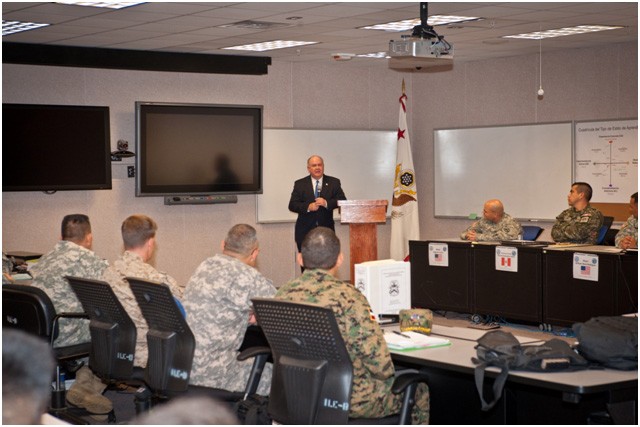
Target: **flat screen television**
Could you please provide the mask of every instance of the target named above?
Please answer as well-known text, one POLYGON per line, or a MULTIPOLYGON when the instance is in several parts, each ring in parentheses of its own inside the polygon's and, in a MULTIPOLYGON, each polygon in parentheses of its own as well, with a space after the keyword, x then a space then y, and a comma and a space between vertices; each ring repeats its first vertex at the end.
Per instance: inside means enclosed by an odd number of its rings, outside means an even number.
POLYGON ((148 102, 136 102, 136 196, 218 195, 229 194, 257 194, 262 192, 262 106, 160 103, 148 102))
POLYGON ((110 125, 109 106, 86 106, 23 104, 3 103, 2 114, 2 140, 3 144, 2 191, 43 191, 112 189, 110 148, 110 125))

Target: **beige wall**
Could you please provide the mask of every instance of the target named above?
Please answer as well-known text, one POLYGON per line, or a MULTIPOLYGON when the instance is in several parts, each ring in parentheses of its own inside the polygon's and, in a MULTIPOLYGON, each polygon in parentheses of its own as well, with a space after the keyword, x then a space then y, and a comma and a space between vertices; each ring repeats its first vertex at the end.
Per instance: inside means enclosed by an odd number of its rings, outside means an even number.
MULTIPOLYGON (((398 117, 398 101, 402 78, 406 81, 409 100, 409 125, 418 184, 422 239, 452 237, 468 224, 466 220, 440 219, 433 217, 433 128, 637 117, 637 45, 623 44, 601 49, 568 50, 544 55, 543 70, 544 100, 538 100, 538 56, 533 55, 456 64, 453 70, 442 72, 401 73, 380 66, 358 67, 351 64, 305 65, 274 62, 266 76, 240 76, 70 68, 3 64, 3 102, 108 105, 111 109, 111 137, 113 150, 118 139, 126 139, 134 146, 134 101, 250 104, 263 104, 265 127, 332 129, 396 129, 398 117)), ((293 224, 256 224, 256 196, 239 195, 237 204, 194 206, 164 206, 162 198, 135 198, 134 179, 126 178, 126 166, 132 164, 130 160, 113 166, 113 189, 109 191, 72 191, 47 195, 36 192, 2 194, 2 244, 4 250, 48 251, 58 239, 60 220, 67 213, 86 213, 91 217, 94 234, 94 251, 112 262, 122 250, 119 228, 121 221, 132 213, 146 213, 159 223, 157 266, 184 284, 201 261, 219 250, 219 243, 231 225, 243 221, 257 227, 261 244, 259 269, 278 285, 294 277, 297 271, 294 261, 293 224)), ((389 224, 378 227, 379 258, 389 257, 389 224)), ((3 141, 3 161, 20 160, 28 171, 28 159, 11 159, 11 141, 3 141)), ((348 228, 338 224, 336 229, 348 258, 348 228)), ((346 265, 340 271, 341 278, 349 278, 346 265)), ((542 238, 548 238, 550 224, 541 224, 547 228, 542 238)), ((306 173, 304 165, 291 165, 300 168, 301 176, 306 173)), ((326 172, 331 175, 331 164, 326 164, 326 172)))

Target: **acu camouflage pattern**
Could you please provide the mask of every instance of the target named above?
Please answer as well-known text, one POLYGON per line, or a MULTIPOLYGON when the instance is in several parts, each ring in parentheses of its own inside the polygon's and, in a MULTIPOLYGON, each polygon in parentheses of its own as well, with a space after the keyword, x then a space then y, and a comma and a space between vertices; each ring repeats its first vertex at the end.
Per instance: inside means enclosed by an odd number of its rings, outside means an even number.
POLYGON ((577 211, 574 207, 570 207, 557 216, 551 232, 552 237, 555 242, 567 242, 581 244, 596 244, 598 233, 603 223, 603 216, 601 212, 587 204, 587 207, 581 211, 577 211))
POLYGON ((124 278, 128 276, 168 285, 173 295, 178 298, 182 298, 183 288, 178 285, 175 279, 163 272, 160 272, 149 264, 144 262, 140 256, 132 252, 125 251, 121 257, 114 262, 114 264, 105 270, 102 279, 110 284, 116 295, 136 326, 137 330, 134 364, 135 366, 146 367, 148 358, 148 354, 147 337, 148 327, 130 287, 124 278))
MULTIPOLYGON (((275 296, 276 290, 272 283, 254 268, 232 257, 222 254, 218 254, 202 262, 186 285, 183 304, 187 314, 187 321, 196 339, 196 346, 190 381, 190 384, 241 392, 245 390, 253 362, 249 360, 240 362, 236 358, 245 334, 252 311, 251 298, 258 297, 269 298, 275 296)), ((257 393, 268 396, 271 382, 271 366, 267 365, 264 370, 257 393)))
MULTIPOLYGON (((322 269, 306 270, 300 277, 279 288, 276 298, 290 301, 316 304, 333 310, 353 365, 353 383, 350 404, 350 418, 376 418, 399 413, 402 404, 401 397, 392 393, 391 389, 394 379, 395 371, 387 345, 379 325, 370 318, 370 306, 364 295, 351 284, 338 280, 322 269)), ((416 394, 416 403, 412 415, 413 424, 427 424, 429 417, 429 394, 426 384, 420 384, 416 394)))
POLYGON ((638 243, 638 219, 632 215, 627 220, 623 225, 618 232, 615 237, 615 241, 616 247, 620 247, 621 240, 627 237, 632 237, 638 243))
MULTIPOLYGON (((100 279, 104 271, 108 266, 108 262, 100 258, 93 252, 70 241, 60 241, 55 246, 53 250, 42 257, 29 270, 33 277, 32 285, 43 289, 51 299, 57 313, 68 312, 84 312, 81 304, 64 276, 73 276, 90 279, 100 279)), ((59 319, 59 335, 55 342, 56 346, 65 346, 90 341, 89 324, 88 319, 59 319)))
POLYGON ((471 231, 476 231, 476 241, 498 241, 518 239, 523 232, 521 225, 509 215, 504 213, 502 218, 497 224, 484 218, 477 221, 460 234, 461 239, 466 240, 466 234, 471 231))

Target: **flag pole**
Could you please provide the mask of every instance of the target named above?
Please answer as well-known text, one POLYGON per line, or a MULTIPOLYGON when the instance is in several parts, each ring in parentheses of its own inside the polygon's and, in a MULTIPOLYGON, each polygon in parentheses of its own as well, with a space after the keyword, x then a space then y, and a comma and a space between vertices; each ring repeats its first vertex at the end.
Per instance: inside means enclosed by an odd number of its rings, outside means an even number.
POLYGON ((405 81, 403 77, 402 82, 402 95, 405 95, 405 81))

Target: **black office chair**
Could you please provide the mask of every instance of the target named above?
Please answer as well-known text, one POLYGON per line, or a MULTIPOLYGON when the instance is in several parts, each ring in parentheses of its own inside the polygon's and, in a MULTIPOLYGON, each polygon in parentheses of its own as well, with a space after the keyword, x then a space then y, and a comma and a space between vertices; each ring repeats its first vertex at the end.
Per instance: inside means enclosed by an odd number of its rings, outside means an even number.
POLYGON ((313 305, 265 298, 253 298, 253 304, 256 317, 268 340, 273 354, 274 365, 269 405, 269 413, 276 422, 286 424, 346 424, 350 422, 373 424, 410 424, 416 390, 419 382, 425 382, 427 377, 414 371, 397 377, 392 390, 395 394, 404 393, 403 405, 399 415, 378 419, 350 420, 348 416, 353 374, 352 364, 333 313, 331 309, 313 305))
POLYGON ((228 402, 235 402, 255 393, 258 387, 261 375, 270 353, 269 348, 248 348, 239 354, 238 360, 255 359, 247 386, 244 392, 232 392, 225 390, 194 386, 189 386, 189 379, 196 345, 194 336, 179 308, 168 286, 133 277, 126 277, 149 328, 147 335, 149 356, 145 378, 146 383, 159 399, 164 399, 186 392, 191 395, 204 394, 228 402))
POLYGON ((172 394, 187 391, 195 348, 195 338, 187 323, 176 304, 170 289, 166 285, 135 278, 127 277, 126 279, 136 299, 149 328, 147 335, 148 351, 148 361, 145 376, 145 381, 157 396, 165 398, 172 394))
MULTIPOLYGON (((118 299, 110 285, 106 282, 99 280, 65 276, 81 303, 85 312, 90 317, 91 349, 89 359, 89 366, 96 375, 108 383, 132 380, 134 376, 134 359, 137 331, 134 323, 118 299)), ((141 378, 140 372, 136 377, 141 378)))
MULTIPOLYGON (((3 328, 15 328, 37 336, 49 342, 52 346, 57 365, 55 374, 58 379, 61 371, 74 372, 81 367, 82 363, 74 365, 70 363, 89 356, 91 343, 89 342, 59 347, 54 347, 54 342, 58 335, 58 321, 62 318, 88 319, 84 313, 56 313, 55 307, 46 292, 39 288, 27 285, 20 285, 6 284, 2 286, 3 328)), ((83 422, 82 416, 66 411, 65 393, 64 387, 56 382, 56 387, 52 392, 51 413, 70 422, 83 422)))
POLYGON ((523 240, 534 241, 540 236, 544 229, 538 226, 534 226, 524 225, 526 226, 522 226, 523 232, 523 240))
POLYGON ((604 216, 603 221, 604 219, 603 224, 600 229, 598 235, 597 239, 596 244, 599 245, 603 244, 605 237, 613 222, 614 218, 615 217, 609 216, 604 216))

